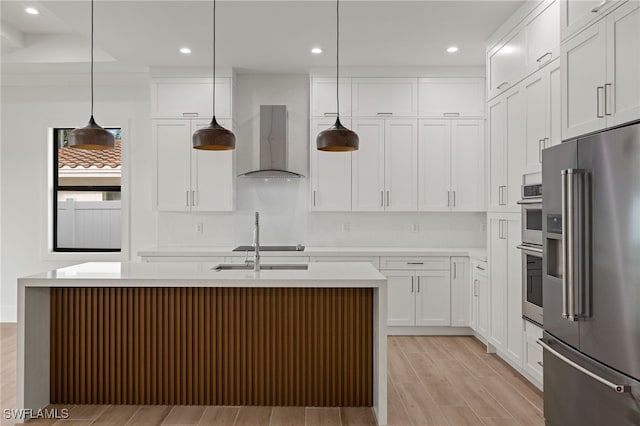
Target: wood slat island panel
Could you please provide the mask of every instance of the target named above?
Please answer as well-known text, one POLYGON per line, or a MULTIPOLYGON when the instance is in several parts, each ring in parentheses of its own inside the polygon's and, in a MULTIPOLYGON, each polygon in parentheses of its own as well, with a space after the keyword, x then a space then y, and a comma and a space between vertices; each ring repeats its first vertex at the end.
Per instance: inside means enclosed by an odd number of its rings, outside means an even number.
POLYGON ((284 406, 373 406, 373 290, 369 288, 272 288, 160 287, 70 288, 51 288, 50 301, 50 340, 51 344, 50 389, 51 403, 72 404, 256 405, 284 406))

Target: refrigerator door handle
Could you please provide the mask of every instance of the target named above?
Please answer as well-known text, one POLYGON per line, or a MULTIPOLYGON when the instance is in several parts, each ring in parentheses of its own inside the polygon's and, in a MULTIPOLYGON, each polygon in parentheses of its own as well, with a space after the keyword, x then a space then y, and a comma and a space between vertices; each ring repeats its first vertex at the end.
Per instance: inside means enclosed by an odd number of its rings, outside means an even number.
POLYGON ((574 225, 574 192, 573 181, 574 169, 565 169, 561 171, 561 185, 562 201, 561 206, 563 226, 562 239, 562 266, 563 270, 562 285, 562 317, 571 321, 575 320, 573 301, 574 297, 574 225))
POLYGON ((590 371, 562 355, 547 344, 544 340, 541 339, 536 341, 542 348, 562 361, 576 369, 586 375, 603 384, 618 393, 631 393, 631 387, 626 385, 621 385, 613 383, 590 371))

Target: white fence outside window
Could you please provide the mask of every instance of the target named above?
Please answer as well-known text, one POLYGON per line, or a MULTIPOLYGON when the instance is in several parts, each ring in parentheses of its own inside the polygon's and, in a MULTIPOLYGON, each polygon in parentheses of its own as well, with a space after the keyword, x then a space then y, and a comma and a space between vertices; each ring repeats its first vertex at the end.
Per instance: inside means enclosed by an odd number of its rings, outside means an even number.
POLYGON ((78 201, 74 199, 69 199, 58 202, 57 248, 108 249, 121 249, 121 201, 78 201))

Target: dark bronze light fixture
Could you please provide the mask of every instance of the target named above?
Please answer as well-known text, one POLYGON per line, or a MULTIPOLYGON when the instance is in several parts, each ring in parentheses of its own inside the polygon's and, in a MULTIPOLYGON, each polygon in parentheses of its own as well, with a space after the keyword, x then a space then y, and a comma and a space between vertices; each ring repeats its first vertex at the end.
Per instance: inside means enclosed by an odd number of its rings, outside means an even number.
POLYGON ((216 62, 215 58, 216 34, 216 0, 213 3, 213 117, 210 124, 206 127, 196 130, 193 135, 193 148, 203 150, 231 150, 235 149, 235 137, 234 133, 218 124, 215 117, 215 92, 216 86, 215 82, 216 62))
POLYGON ((336 0, 336 29, 337 33, 336 42, 336 93, 337 115, 336 121, 333 126, 319 133, 316 140, 317 145, 317 149, 322 151, 337 152, 353 151, 358 150, 359 144, 359 138, 357 134, 351 130, 343 126, 339 117, 340 113, 339 104, 339 18, 339 0, 336 0))
POLYGON ((97 124, 93 116, 94 100, 94 1, 91 0, 91 91, 91 113, 88 125, 82 128, 77 128, 72 131, 69 136, 69 147, 88 150, 101 150, 114 149, 115 145, 115 140, 114 135, 97 124))

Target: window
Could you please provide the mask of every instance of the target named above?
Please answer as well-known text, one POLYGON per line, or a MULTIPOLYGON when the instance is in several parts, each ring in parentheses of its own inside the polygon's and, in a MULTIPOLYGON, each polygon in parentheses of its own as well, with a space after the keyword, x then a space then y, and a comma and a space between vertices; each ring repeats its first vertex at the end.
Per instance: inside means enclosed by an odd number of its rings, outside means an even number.
POLYGON ((53 252, 121 252, 121 129, 115 128, 106 129, 114 134, 116 141, 115 149, 102 151, 81 150, 68 147, 68 138, 72 128, 55 128, 53 137, 54 149, 53 162, 53 252))

